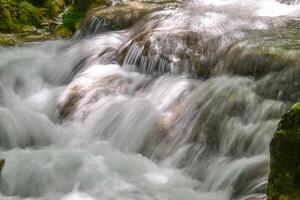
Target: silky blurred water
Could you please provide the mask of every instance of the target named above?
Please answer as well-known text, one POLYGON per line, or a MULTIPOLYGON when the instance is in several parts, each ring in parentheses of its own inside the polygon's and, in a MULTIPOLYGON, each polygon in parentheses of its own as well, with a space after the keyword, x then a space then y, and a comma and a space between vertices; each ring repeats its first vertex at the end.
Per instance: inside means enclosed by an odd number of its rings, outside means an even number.
MULTIPOLYGON (((38 42, 12 47, 0 47, 0 158, 6 161, 0 177, 0 199, 7 200, 149 200, 209 200, 244 199, 252 195, 261 195, 265 193, 269 166, 269 144, 278 122, 290 102, 283 98, 273 98, 259 92, 259 88, 266 85, 267 77, 278 76, 282 79, 271 78, 273 87, 279 87, 283 78, 299 72, 298 67, 269 72, 259 76, 244 72, 253 66, 245 64, 239 69, 232 68, 229 63, 234 57, 243 63, 243 55, 224 50, 241 38, 247 38, 245 28, 249 31, 269 30, 273 20, 283 15, 287 18, 298 19, 300 12, 299 2, 280 3, 272 0, 251 1, 221 0, 196 0, 185 4, 182 8, 159 11, 150 14, 142 26, 120 31, 98 33, 94 26, 90 27, 94 35, 79 40, 38 42), (168 34, 183 30, 195 32, 203 36, 200 44, 204 44, 199 56, 205 57, 216 69, 207 76, 194 76, 195 70, 189 62, 178 62, 178 52, 187 51, 186 47, 178 41, 177 46, 169 42, 168 34), (166 50, 166 55, 173 55, 174 60, 165 60, 157 56, 142 57, 140 46, 132 42, 142 28, 145 33, 153 31, 151 36, 154 40, 162 34, 166 34, 164 42, 169 45, 154 45, 154 51, 166 50), (117 58, 123 48, 128 48, 123 63, 118 64, 117 58)), ((276 96, 280 97, 286 91, 277 91, 276 96)), ((242 42, 238 44, 248 47, 248 42, 242 42)))

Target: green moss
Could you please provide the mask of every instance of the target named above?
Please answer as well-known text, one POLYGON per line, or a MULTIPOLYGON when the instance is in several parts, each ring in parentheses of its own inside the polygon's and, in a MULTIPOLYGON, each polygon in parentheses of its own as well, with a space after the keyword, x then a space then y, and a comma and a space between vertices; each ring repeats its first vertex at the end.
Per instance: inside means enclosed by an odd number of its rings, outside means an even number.
POLYGON ((11 7, 7 2, 1 0, 0 3, 0 30, 12 30, 13 28, 14 27, 12 18, 11 13, 12 8, 11 7))
POLYGON ((79 28, 81 20, 84 16, 84 14, 85 13, 76 11, 73 9, 71 9, 63 15, 63 25, 64 27, 69 29, 73 31, 74 31, 78 28, 79 28))
POLYGON ((42 15, 42 14, 38 8, 27 2, 21 2, 19 5, 19 9, 20 9, 18 18, 19 18, 20 23, 28 25, 30 24, 36 26, 37 26, 41 23, 42 15))
POLYGON ((268 194, 268 199, 273 200, 281 199, 285 199, 300 200, 300 134, 300 103, 295 103, 283 117, 275 133, 270 146, 271 159, 270 166, 271 171, 270 172, 267 192, 268 194))
POLYGON ((64 8, 65 8, 66 4, 64 0, 57 0, 53 1, 48 1, 46 5, 47 9, 48 7, 50 11, 49 15, 50 13, 50 16, 54 16, 62 12, 63 12, 64 8))
POLYGON ((283 117, 280 123, 279 124, 278 129, 285 130, 291 130, 300 128, 300 102, 295 104, 289 109, 289 110, 283 117))
POLYGON ((106 0, 84 0, 86 1, 78 0, 74 0, 73 4, 72 5, 68 11, 63 15, 63 27, 72 31, 73 32, 79 28, 81 24, 82 20, 85 16, 88 10, 94 7, 99 6, 105 6, 111 4, 106 0))
POLYGON ((5 34, 1 34, 0 32, 0 45, 9 46, 14 45, 16 42, 16 40, 10 36, 5 34))
POLYGON ((55 31, 55 35, 62 38, 68 38, 72 36, 73 32, 69 29, 65 27, 61 26, 60 26, 58 27, 57 27, 55 31))

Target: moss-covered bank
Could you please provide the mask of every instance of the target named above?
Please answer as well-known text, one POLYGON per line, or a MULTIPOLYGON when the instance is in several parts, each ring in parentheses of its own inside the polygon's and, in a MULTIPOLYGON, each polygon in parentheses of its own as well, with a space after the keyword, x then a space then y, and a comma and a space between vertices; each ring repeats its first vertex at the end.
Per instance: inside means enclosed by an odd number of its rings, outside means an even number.
POLYGON ((300 200, 300 102, 293 105, 290 109, 283 117, 279 124, 272 141, 270 146, 271 160, 270 167, 271 171, 270 172, 267 192, 269 200, 300 200))
POLYGON ((59 37, 70 37, 79 27, 82 20, 88 11, 93 8, 99 6, 105 6, 110 4, 108 0, 77 0, 73 1, 71 0, 0 0, 0 44, 5 45, 12 45, 16 43, 27 41, 44 40, 59 37))
POLYGON ((0 0, 0 44, 5 45, 10 45, 14 44, 18 42, 26 41, 39 40, 44 40, 48 39, 53 33, 54 28, 59 24, 59 16, 64 10, 68 2, 64 0, 0 0))
POLYGON ((66 5, 65 0, 0 0, 0 31, 8 33, 13 32, 25 32, 34 27, 37 28, 43 28, 46 24, 48 20, 52 20, 61 13, 64 9, 66 5))

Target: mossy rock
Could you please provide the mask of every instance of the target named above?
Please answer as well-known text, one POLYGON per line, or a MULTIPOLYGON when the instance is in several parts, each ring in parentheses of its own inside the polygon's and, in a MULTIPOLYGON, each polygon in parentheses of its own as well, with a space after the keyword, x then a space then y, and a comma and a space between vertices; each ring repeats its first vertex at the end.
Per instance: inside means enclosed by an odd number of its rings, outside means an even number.
POLYGON ((0 174, 2 169, 4 167, 5 161, 4 159, 0 159, 0 174))
POLYGON ((270 151, 271 155, 269 180, 268 185, 267 192, 269 200, 300 200, 300 133, 300 102, 295 104, 294 104, 284 116, 279 124, 274 136, 270 145, 270 151))
POLYGON ((16 39, 11 36, 12 35, 6 34, 1 34, 0 32, 0 45, 9 46, 16 44, 17 40, 16 42, 16 39))
POLYGON ((63 24, 64 28, 68 29, 73 32, 80 27, 81 20, 84 16, 84 12, 75 11, 72 7, 70 10, 63 15, 63 24))
POLYGON ((20 1, 14 0, 1 0, 0 3, 0 30, 2 30, 2 32, 19 32, 21 31, 23 26, 39 26, 41 23, 47 16, 48 9, 46 8, 39 8, 28 2, 24 0, 20 1))
POLYGON ((58 26, 55 30, 55 34, 57 37, 64 38, 68 38, 72 36, 73 32, 69 29, 63 26, 58 26))

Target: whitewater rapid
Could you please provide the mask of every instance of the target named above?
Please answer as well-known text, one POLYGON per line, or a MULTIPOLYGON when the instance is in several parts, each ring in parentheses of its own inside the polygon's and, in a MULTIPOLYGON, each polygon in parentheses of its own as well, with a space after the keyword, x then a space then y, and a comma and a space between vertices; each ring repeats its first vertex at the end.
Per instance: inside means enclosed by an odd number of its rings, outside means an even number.
MULTIPOLYGON (((280 16, 297 20, 300 15, 300 4, 296 1, 286 4, 271 0, 254 1, 218 0, 214 1, 197 0, 187 3, 182 8, 159 11, 151 14, 150 19, 144 23, 145 30, 156 29, 151 36, 152 42, 162 34, 189 30, 204 35, 201 41, 207 45, 203 47, 203 57, 213 64, 216 57, 224 56, 224 61, 216 63, 215 71, 207 77, 194 76, 194 69, 189 62, 182 64, 175 55, 186 46, 164 46, 168 54, 174 54, 170 64, 156 55, 152 57, 143 56, 141 50, 132 38, 139 30, 131 29, 111 32, 97 33, 90 37, 78 39, 30 43, 12 47, 0 47, 0 159, 5 159, 5 164, 0 177, 0 200, 7 200, 184 200, 213 200, 246 199, 254 194, 258 197, 264 196, 269 168, 269 144, 278 122, 290 102, 284 99, 266 97, 257 91, 269 79, 258 79, 253 75, 245 75, 225 65, 229 58, 243 56, 239 54, 221 54, 234 39, 243 37, 245 28, 252 30, 268 30, 273 19, 280 16), (120 50, 128 48, 123 65, 116 61, 120 50), (231 36, 222 38, 216 45, 212 39, 234 32, 231 36)), ((280 85, 279 79, 274 78, 273 87, 280 85)), ((153 44, 155 50, 160 51, 161 46, 153 44)), ((278 76, 284 77, 289 71, 285 71, 278 76)), ((245 41, 240 45, 248 45, 245 41)))

